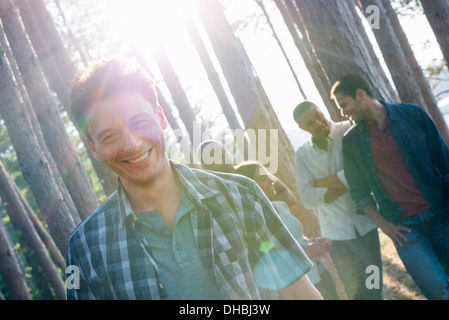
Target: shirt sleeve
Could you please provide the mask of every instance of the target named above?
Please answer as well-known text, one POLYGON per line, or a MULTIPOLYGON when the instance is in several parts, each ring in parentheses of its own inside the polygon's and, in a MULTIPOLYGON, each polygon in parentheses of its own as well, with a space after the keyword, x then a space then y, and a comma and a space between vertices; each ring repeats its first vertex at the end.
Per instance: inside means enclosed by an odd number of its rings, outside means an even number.
POLYGON ((352 152, 348 142, 347 137, 343 138, 343 154, 344 172, 347 183, 349 187, 350 194, 352 198, 356 204, 356 212, 359 214, 364 214, 363 209, 366 205, 375 203, 369 184, 360 170, 360 166, 358 166, 352 152))
POLYGON ((345 176, 344 170, 339 170, 341 171, 338 171, 336 175, 337 175, 338 178, 345 187, 349 189, 349 186, 347 180, 345 176))
POLYGON ((77 258, 76 249, 72 247, 69 239, 67 255, 66 282, 67 296, 67 300, 92 300, 99 299, 93 293, 90 289, 88 283, 85 278, 83 270, 81 265, 77 258))
POLYGON ((303 158, 301 154, 302 150, 301 149, 296 152, 295 162, 296 160, 296 176, 298 191, 304 206, 307 209, 311 209, 316 207, 325 203, 324 197, 328 189, 326 188, 318 188, 314 187, 315 180, 313 176, 305 164, 303 158))
POLYGON ((425 132, 426 132, 428 147, 429 145, 429 152, 433 163, 440 173, 443 181, 446 187, 449 187, 449 149, 446 143, 442 137, 433 121, 428 115, 425 111, 418 107, 417 108, 418 112, 420 113, 425 132))
POLYGON ((310 270, 313 264, 298 243, 289 232, 277 213, 269 199, 265 196, 260 188, 254 183, 254 192, 255 198, 254 207, 256 215, 250 222, 252 225, 248 240, 250 244, 257 252, 258 260, 254 268, 255 279, 258 287, 274 290, 279 290, 290 285, 303 276, 310 270))

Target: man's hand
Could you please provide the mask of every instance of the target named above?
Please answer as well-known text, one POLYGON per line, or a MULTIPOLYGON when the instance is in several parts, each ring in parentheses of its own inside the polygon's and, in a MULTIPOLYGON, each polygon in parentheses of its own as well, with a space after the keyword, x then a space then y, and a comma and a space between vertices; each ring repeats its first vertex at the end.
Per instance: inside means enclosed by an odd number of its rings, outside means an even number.
POLYGON ((409 233, 412 231, 404 226, 397 225, 385 219, 376 209, 373 204, 369 204, 363 208, 364 213, 391 239, 396 246, 401 246, 403 245, 402 241, 407 242, 407 237, 400 232, 403 231, 409 233))
POLYGON ((311 259, 316 257, 320 257, 326 254, 329 250, 332 244, 331 240, 327 238, 317 238, 316 240, 312 242, 309 246, 305 247, 304 250, 308 257, 311 259))
POLYGON ((348 191, 348 190, 345 185, 341 182, 337 175, 332 175, 334 176, 329 176, 324 178, 318 179, 315 180, 314 187, 317 188, 328 188, 324 199, 325 203, 329 203, 333 201, 348 191))
POLYGON ((333 201, 348 191, 347 190, 345 187, 344 189, 328 188, 324 196, 324 199, 325 203, 329 203, 333 201))
POLYGON ((343 189, 347 189, 345 185, 341 182, 337 175, 333 175, 324 178, 318 179, 315 180, 314 187, 317 188, 328 188, 343 189))
POLYGON ((400 231, 403 231, 409 233, 411 232, 411 230, 403 226, 397 225, 393 223, 386 220, 378 224, 378 225, 381 230, 391 239, 395 245, 396 246, 402 246, 404 240, 404 242, 408 241, 407 237, 400 231))

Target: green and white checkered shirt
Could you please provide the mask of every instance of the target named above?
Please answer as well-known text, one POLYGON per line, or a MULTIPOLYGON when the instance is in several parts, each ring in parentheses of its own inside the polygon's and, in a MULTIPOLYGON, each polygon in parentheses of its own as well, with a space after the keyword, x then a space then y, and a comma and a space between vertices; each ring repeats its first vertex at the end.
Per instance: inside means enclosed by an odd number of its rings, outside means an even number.
MULTIPOLYGON (((172 167, 178 175, 187 197, 196 207, 190 216, 194 237, 201 260, 207 270, 211 271, 224 299, 279 299, 278 290, 293 283, 309 271, 312 264, 300 246, 289 233, 271 204, 262 191, 252 180, 242 176, 191 169, 183 165, 172 161, 172 167)), ((68 299, 164 299, 166 295, 158 274, 158 266, 151 253, 151 244, 146 243, 145 239, 138 240, 135 229, 136 217, 127 199, 120 183, 117 190, 74 230, 68 241, 67 265, 77 266, 80 272, 79 285, 67 290, 68 299)))

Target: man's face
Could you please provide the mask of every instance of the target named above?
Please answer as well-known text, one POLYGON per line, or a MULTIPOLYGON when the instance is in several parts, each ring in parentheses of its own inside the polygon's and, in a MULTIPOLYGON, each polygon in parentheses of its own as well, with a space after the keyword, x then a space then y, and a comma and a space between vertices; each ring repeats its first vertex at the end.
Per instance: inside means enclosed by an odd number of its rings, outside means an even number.
POLYGON ((165 157, 165 141, 163 131, 167 126, 161 108, 156 111, 152 104, 148 101, 138 92, 130 91, 98 101, 91 109, 88 115, 90 121, 88 131, 92 139, 87 142, 97 160, 103 160, 108 166, 113 171, 120 177, 123 183, 145 183, 150 182, 157 177, 165 157))
POLYGON ((365 120, 365 106, 359 99, 357 95, 355 99, 350 96, 345 96, 340 93, 335 94, 335 99, 340 109, 342 115, 346 117, 355 122, 357 122, 365 120))
POLYGON ((298 122, 300 128, 310 133, 314 139, 326 138, 330 132, 330 123, 322 113, 316 106, 312 105, 299 117, 298 122))

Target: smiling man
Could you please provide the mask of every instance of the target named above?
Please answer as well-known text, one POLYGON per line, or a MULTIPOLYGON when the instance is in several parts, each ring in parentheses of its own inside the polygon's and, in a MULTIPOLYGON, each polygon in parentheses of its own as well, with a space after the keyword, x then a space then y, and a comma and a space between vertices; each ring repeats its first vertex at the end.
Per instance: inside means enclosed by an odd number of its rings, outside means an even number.
POLYGON ((357 205, 358 213, 370 217, 386 235, 391 238, 404 265, 417 285, 428 299, 449 299, 449 150, 432 120, 422 108, 414 104, 400 103, 393 104, 378 100, 374 97, 372 85, 367 79, 355 74, 348 74, 335 83, 331 91, 331 97, 336 100, 343 114, 357 123, 346 134, 343 140, 343 153, 345 174, 350 188, 351 195, 357 205))
POLYGON ((304 205, 307 209, 317 208, 319 216, 321 235, 332 240, 333 244, 330 249, 330 254, 348 295, 350 299, 364 300, 381 299, 382 295, 382 285, 377 289, 368 289, 365 284, 367 276, 366 271, 367 267, 371 265, 378 266, 382 270, 379 239, 377 229, 374 223, 365 216, 356 215, 355 205, 349 194, 343 168, 342 142, 344 133, 351 127, 351 123, 347 121, 335 123, 327 119, 316 105, 309 101, 304 101, 294 109, 293 116, 300 129, 307 131, 311 134, 311 138, 296 151, 296 162, 298 190, 304 205))
POLYGON ((267 198, 254 182, 246 178, 233 175, 195 170, 170 160, 166 153, 164 134, 167 124, 161 108, 157 104, 154 81, 140 68, 116 58, 93 63, 75 77, 71 90, 71 111, 79 128, 86 135, 87 143, 95 158, 106 163, 118 176, 117 190, 78 226, 69 238, 67 264, 76 266, 80 271, 79 288, 68 289, 68 299, 185 299, 198 300, 221 299, 321 299, 320 295, 306 276, 312 264, 301 248, 286 230, 267 198), (270 250, 259 250, 268 243, 270 250))

